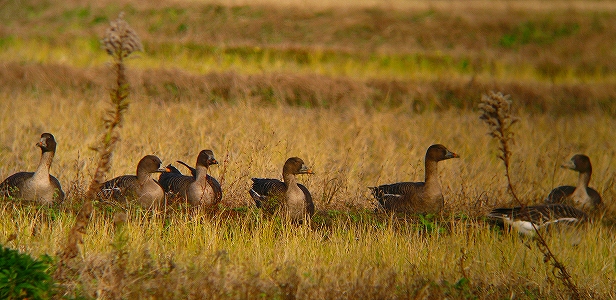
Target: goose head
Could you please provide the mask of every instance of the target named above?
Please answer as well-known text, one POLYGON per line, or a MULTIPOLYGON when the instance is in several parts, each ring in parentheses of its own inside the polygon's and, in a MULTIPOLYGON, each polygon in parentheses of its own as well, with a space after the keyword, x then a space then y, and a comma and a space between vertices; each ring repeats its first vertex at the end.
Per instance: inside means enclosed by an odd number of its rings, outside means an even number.
POLYGON ((592 172, 592 168, 590 160, 588 156, 581 154, 576 154, 568 161, 564 163, 561 167, 566 168, 582 173, 592 172))
POLYGON ((51 133, 43 133, 41 136, 40 140, 35 145, 42 149, 42 153, 49 152, 55 152, 56 148, 56 141, 54 137, 51 133))
POLYGON ((295 157, 290 157, 285 163, 283 169, 283 174, 314 174, 312 170, 307 166, 306 166, 304 162, 301 158, 295 157))
POLYGON ((426 160, 439 161, 445 160, 453 158, 459 158, 459 155, 451 151, 444 146, 440 144, 434 144, 429 147, 426 153, 426 160))
POLYGON ((165 172, 169 172, 170 170, 168 168, 162 167, 162 161, 157 156, 151 155, 145 155, 139 162, 137 166, 137 174, 143 173, 147 174, 159 172, 160 173, 165 172))
POLYGON ((199 153, 196 164, 198 166, 196 167, 201 166, 208 167, 211 165, 218 164, 217 160, 216 160, 212 151, 210 150, 203 150, 199 153))

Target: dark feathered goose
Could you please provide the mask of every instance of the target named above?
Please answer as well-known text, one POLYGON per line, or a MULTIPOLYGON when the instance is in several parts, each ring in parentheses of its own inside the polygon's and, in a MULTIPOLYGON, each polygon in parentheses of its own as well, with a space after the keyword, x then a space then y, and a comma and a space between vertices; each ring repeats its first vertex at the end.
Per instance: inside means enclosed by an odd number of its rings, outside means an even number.
POLYGON ((179 160, 177 162, 183 165, 190 170, 192 176, 195 177, 196 177, 196 169, 190 166, 184 162, 179 160))
POLYGON ((388 211, 399 212, 426 213, 435 213, 440 211, 444 205, 444 199, 441 190, 441 185, 438 176, 438 162, 440 161, 459 157, 457 154, 450 151, 445 146, 438 144, 430 146, 427 150, 425 158, 425 182, 401 182, 373 187, 369 187, 373 195, 384 209, 388 211))
POLYGON ((492 210, 488 215, 489 218, 508 225, 512 227, 522 234, 531 236, 535 234, 535 230, 532 224, 534 224, 537 230, 553 224, 561 223, 570 224, 577 224, 587 220, 587 215, 582 211, 568 205, 560 204, 542 204, 542 205, 507 208, 500 208, 492 210))
POLYGON ((50 169, 56 149, 56 141, 53 135, 49 133, 43 133, 39 141, 36 145, 41 148, 42 154, 40 162, 35 172, 19 172, 12 175, 5 179, 0 185, 0 195, 18 198, 28 201, 35 201, 46 204, 50 204, 54 202, 59 202, 63 200, 65 196, 60 183, 57 178, 49 174, 50 169))
POLYGON ((602 201, 600 194, 594 189, 588 187, 592 173, 592 166, 588 156, 581 154, 576 154, 568 161, 562 165, 563 168, 567 168, 579 172, 579 177, 577 186, 561 186, 556 188, 551 191, 546 200, 546 203, 563 203, 572 205, 579 209, 586 210, 591 210, 596 208, 601 205, 602 201))
POLYGON ((222 190, 218 181, 213 177, 208 174, 209 166, 218 163, 211 150, 202 150, 199 154, 196 164, 196 168, 193 168, 180 161, 177 161, 188 167, 194 175, 190 176, 173 174, 166 178, 166 182, 163 184, 161 175, 161 184, 167 192, 175 198, 180 198, 192 205, 201 205, 210 206, 218 204, 222 198, 222 190))
POLYGON ((176 196, 176 195, 171 192, 169 188, 172 182, 176 180, 175 178, 178 177, 184 176, 178 169, 171 164, 168 164, 165 171, 160 174, 158 181, 159 185, 162 187, 168 198, 172 198, 176 196))
POLYGON ((121 202, 126 202, 133 199, 144 208, 150 208, 159 206, 164 200, 164 192, 161 186, 151 177, 152 173, 168 171, 167 169, 161 167, 162 162, 157 156, 151 155, 146 155, 138 162, 136 175, 125 175, 114 178, 104 183, 102 187, 99 196, 103 199, 112 199, 121 202))
POLYGON ((282 206, 290 218, 295 221, 302 221, 308 215, 309 217, 313 215, 315 210, 313 201, 310 193, 306 187, 301 184, 297 183, 295 174, 313 174, 312 170, 305 165, 302 159, 295 157, 291 157, 285 162, 282 175, 284 182, 276 179, 252 178, 253 183, 252 188, 249 192, 258 207, 269 213, 273 213, 277 209, 282 206))

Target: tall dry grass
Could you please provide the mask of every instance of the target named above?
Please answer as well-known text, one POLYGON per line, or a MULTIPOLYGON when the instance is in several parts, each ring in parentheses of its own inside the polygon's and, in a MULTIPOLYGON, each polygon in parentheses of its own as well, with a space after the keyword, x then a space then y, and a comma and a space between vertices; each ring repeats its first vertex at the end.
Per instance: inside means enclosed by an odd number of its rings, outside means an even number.
MULTIPOLYGON (((134 173, 138 160, 145 154, 154 153, 167 164, 179 159, 193 164, 200 149, 212 148, 222 164, 212 169, 213 176, 224 177, 225 202, 233 207, 251 203, 246 190, 252 176, 279 177, 286 157, 297 155, 313 167, 319 175, 301 177, 318 196, 322 195, 324 183, 335 179, 343 186, 331 202, 334 207, 344 207, 347 203, 370 208, 370 198, 366 186, 398 180, 414 180, 423 178, 423 157, 428 146, 433 143, 442 143, 462 156, 460 160, 439 165, 449 207, 461 208, 472 215, 474 211, 484 212, 496 203, 507 204, 506 185, 490 139, 485 133, 476 113, 455 110, 417 114, 406 111, 386 110, 381 111, 367 110, 360 106, 349 106, 343 109, 301 108, 284 105, 263 106, 248 99, 234 104, 201 102, 160 102, 135 95, 134 108, 126 112, 126 124, 120 131, 124 141, 118 145, 110 176, 134 173)), ((591 159, 595 168, 591 184, 609 200, 614 194, 613 185, 614 150, 612 146, 614 118, 598 113, 561 118, 520 112, 519 138, 511 150, 515 153, 510 166, 521 198, 531 202, 540 201, 554 186, 576 183, 576 173, 559 168, 560 164, 576 153, 586 153, 591 159)), ((90 100, 61 95, 34 95, 28 94, 2 94, 6 109, 1 111, 0 127, 7 129, 0 138, 2 167, 0 177, 6 177, 15 171, 33 169, 39 154, 28 141, 41 132, 48 131, 57 136, 58 149, 51 172, 65 184, 78 181, 77 176, 92 178, 94 153, 88 148, 97 143, 92 128, 99 128, 105 105, 95 100, 103 96, 94 94, 90 100)))
MULTIPOLYGON (((328 228, 314 229, 285 225, 250 214, 230 220, 221 215, 210 217, 198 214, 180 214, 167 219, 157 216, 149 216, 136 210, 129 212, 126 224, 125 264, 117 264, 118 254, 110 244, 114 239, 114 226, 110 217, 98 214, 91 223, 91 234, 85 236, 82 256, 77 259, 79 267, 74 269, 72 280, 66 281, 66 294, 105 298, 235 298, 407 298, 515 298, 559 298, 565 290, 552 279, 552 268, 543 262, 543 256, 538 252, 528 251, 524 239, 490 229, 485 223, 472 220, 455 220, 448 217, 436 224, 446 229, 440 233, 423 233, 410 223, 397 225, 393 221, 369 219, 354 221, 338 218, 328 228), (118 275, 123 283, 118 285, 118 275)), ((579 283, 581 292, 584 296, 607 299, 614 296, 612 287, 614 271, 613 234, 609 228, 595 223, 586 229, 578 247, 571 247, 569 241, 573 238, 565 233, 553 235, 549 240, 550 247, 569 265, 575 278, 584 278, 579 283)), ((2 230, 18 232, 18 237, 7 245, 33 253, 45 252, 57 248, 56 238, 62 237, 67 229, 61 225, 71 221, 61 217, 47 225, 40 225, 37 235, 32 236, 22 228, 14 229, 16 220, 20 224, 32 216, 33 212, 3 204, 2 230)))
MULTIPOLYGON (((126 224, 128 261, 124 279, 133 283, 123 287, 122 296, 152 295, 159 297, 255 297, 262 294, 272 298, 285 292, 298 297, 397 297, 429 295, 433 297, 460 296, 466 290, 481 297, 521 295, 552 297, 563 290, 547 276, 552 271, 514 235, 502 235, 479 221, 454 221, 449 216, 438 222, 444 233, 420 234, 426 228, 417 221, 399 227, 387 218, 369 213, 375 205, 366 186, 403 180, 422 180, 425 149, 432 143, 442 143, 462 156, 460 160, 439 165, 446 203, 446 214, 481 216, 495 206, 515 204, 507 194, 507 186, 492 143, 475 112, 451 111, 417 114, 396 110, 376 111, 353 105, 343 109, 301 108, 282 105, 262 106, 248 99, 234 104, 199 102, 161 102, 136 95, 120 132, 124 141, 118 145, 109 177, 134 173, 136 162, 145 154, 155 153, 167 163, 180 159, 193 164, 199 149, 212 148, 221 162, 211 173, 221 181, 224 191, 223 208, 250 207, 218 216, 179 214, 167 218, 132 210, 126 224), (248 191, 251 176, 279 178, 284 160, 290 156, 301 156, 318 174, 299 178, 312 192, 323 229, 288 228, 273 221, 254 219, 248 191), (462 249, 465 253, 464 276, 459 268, 462 249), (240 215, 228 220, 227 214, 240 215)), ((55 252, 73 220, 72 214, 75 192, 86 187, 77 176, 91 178, 96 163, 89 147, 97 140, 91 128, 99 128, 104 105, 96 101, 63 95, 2 94, 7 109, 2 111, 0 127, 8 129, 0 138, 1 178, 19 170, 32 170, 40 154, 29 142, 44 130, 55 133, 59 146, 52 170, 68 190, 68 200, 56 210, 41 212, 4 204, 0 241, 17 232, 18 238, 9 245, 34 254, 55 252)), ((595 166, 591 185, 603 194, 606 204, 613 210, 614 185, 613 118, 597 113, 561 118, 521 113, 511 170, 520 198, 529 203, 540 202, 554 186, 576 183, 576 174, 558 167, 574 153, 587 153, 595 166)), ((565 236, 556 235, 547 241, 570 268, 573 277, 585 279, 580 285, 582 293, 611 298, 614 251, 612 224, 593 224, 577 248, 570 247, 565 236)), ((114 278, 111 218, 104 209, 93 218, 68 293, 105 297, 112 294, 114 278)))
MULTIPOLYGON (((81 251, 62 279, 62 296, 96 298, 348 298, 483 298, 560 298, 566 290, 552 278, 553 268, 544 262, 542 253, 528 251, 527 241, 484 223, 481 216, 496 206, 517 204, 510 198, 495 147, 470 104, 463 111, 429 101, 434 107, 424 110, 413 109, 413 101, 379 107, 361 96, 364 87, 334 106, 263 100, 260 95, 242 91, 262 83, 276 95, 309 94, 322 82, 310 75, 264 74, 257 79, 232 73, 203 76, 175 70, 151 70, 147 64, 129 75, 130 84, 136 82, 120 135, 108 177, 134 173, 138 161, 144 154, 156 154, 166 163, 182 160, 193 164, 200 149, 212 148, 221 164, 210 171, 223 185, 224 197, 219 212, 172 210, 165 213, 144 211, 135 207, 114 219, 115 210, 101 205, 92 217, 81 251), (367 185, 422 179, 424 150, 432 143, 442 143, 462 157, 439 166, 447 209, 442 215, 399 219, 372 212, 376 202, 370 197, 367 185), (318 174, 298 177, 312 192, 317 209, 312 228, 290 225, 262 217, 247 193, 251 176, 280 178, 282 165, 289 156, 300 156, 318 174), (210 80, 216 80, 214 87, 237 87, 212 94, 210 80), (148 90, 148 79, 158 90, 148 90), (154 81, 162 73, 165 80, 154 81)), ((102 126, 107 91, 99 87, 106 78, 97 67, 80 69, 71 61, 39 67, 20 56, 2 70, 4 88, 0 92, 0 129, 0 179, 20 170, 32 170, 40 155, 31 143, 43 132, 53 132, 59 143, 52 170, 67 190, 67 201, 55 208, 26 207, 14 202, 0 203, 0 242, 33 254, 58 253, 98 161, 90 147, 98 144, 97 128, 102 126)), ((539 203, 554 186, 576 182, 576 174, 558 167, 574 153, 584 153, 591 157, 595 171, 590 185, 602 193, 609 211, 604 219, 588 225, 581 233, 556 232, 546 239, 549 246, 567 266, 573 278, 584 278, 578 285, 582 297, 613 298, 616 252, 614 241, 614 132, 615 120, 603 106, 574 114, 539 114, 532 107, 533 97, 518 97, 525 104, 515 108, 520 119, 510 164, 518 197, 525 203, 539 203)), ((48 20, 51 28, 80 10, 60 14, 66 7, 30 8, 31 22, 20 29, 36 35, 35 22, 48 20)), ((232 15, 246 10, 225 7, 221 10, 232 15)), ((152 30, 149 42, 166 36, 152 30)), ((407 82, 382 83, 404 89, 407 82)), ((13 55, 11 40, 3 55, 13 55)), ((366 10, 362 14, 379 16, 379 11, 366 10)), ((43 49, 39 52, 53 56, 56 52, 43 49)), ((601 90, 591 81, 592 91, 601 90)), ((348 82, 337 78, 326 82, 348 82)), ((458 84, 460 91, 470 85, 458 84)), ((545 103, 558 103, 557 97, 545 103)), ((471 85, 479 91, 483 85, 471 85)))

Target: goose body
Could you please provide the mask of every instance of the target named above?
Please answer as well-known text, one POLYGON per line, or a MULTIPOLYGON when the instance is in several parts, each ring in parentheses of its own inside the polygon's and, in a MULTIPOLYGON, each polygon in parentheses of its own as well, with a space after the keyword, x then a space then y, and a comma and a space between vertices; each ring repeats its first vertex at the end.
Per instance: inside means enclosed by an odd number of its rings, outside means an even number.
POLYGON ((426 152, 425 161, 425 182, 401 182, 373 187, 369 187, 374 197, 386 211, 397 212, 426 213, 437 213, 444 207, 444 198, 442 194, 440 181, 438 177, 438 162, 440 161, 460 157, 440 144, 430 145, 426 152))
POLYGON ((526 235, 531 236, 535 234, 535 228, 538 230, 556 224, 578 224, 588 219, 587 215, 582 211, 571 206, 563 204, 542 204, 540 205, 519 207, 507 208, 498 208, 493 210, 488 214, 488 218, 495 220, 501 223, 509 225, 520 233, 526 235))
POLYGON ((183 181, 180 177, 189 177, 182 174, 177 168, 170 164, 166 166, 166 171, 161 173, 158 180, 159 185, 162 187, 168 199, 174 199, 179 197, 178 191, 180 190, 180 186, 183 181))
POLYGON ((297 183, 296 174, 313 174, 312 170, 306 166, 301 158, 291 157, 285 163, 283 170, 283 182, 277 179, 261 178, 252 178, 253 184, 249 192, 257 207, 269 213, 273 213, 282 207, 284 213, 293 221, 302 221, 306 216, 311 217, 314 213, 315 207, 309 190, 304 185, 297 183))
POLYGON ((104 200, 111 199, 115 201, 126 203, 133 200, 140 204, 143 208, 152 208, 160 206, 164 200, 164 192, 162 188, 151 176, 152 173, 167 171, 161 167, 162 162, 159 158, 153 155, 147 155, 139 161, 137 168, 137 175, 125 175, 114 178, 104 183, 98 196, 104 200))
POLYGON ((567 168, 579 172, 578 182, 577 186, 561 186, 552 190, 544 202, 549 203, 562 203, 572 205, 578 209, 587 210, 591 210, 595 209, 602 204, 602 199, 599 193, 595 189, 588 187, 592 173, 592 166, 588 156, 581 154, 576 154, 568 161, 562 165, 563 168, 567 168))
POLYGON ((12 175, 5 179, 0 185, 0 195, 7 197, 13 197, 28 201, 33 201, 44 204, 50 204, 63 201, 65 196, 64 192, 58 179, 50 174, 49 171, 55 154, 56 146, 56 142, 54 136, 49 133, 43 133, 39 141, 36 145, 42 150, 41 160, 35 172, 19 172, 12 175))
POLYGON ((180 199, 194 206, 204 205, 209 206, 218 204, 222 199, 222 189, 219 182, 213 177, 208 174, 210 165, 218 164, 211 150, 202 150, 197 159, 196 168, 193 168, 180 161, 177 161, 188 167, 193 175, 191 176, 184 175, 179 172, 167 173, 163 173, 159 179, 165 191, 175 199, 180 199))

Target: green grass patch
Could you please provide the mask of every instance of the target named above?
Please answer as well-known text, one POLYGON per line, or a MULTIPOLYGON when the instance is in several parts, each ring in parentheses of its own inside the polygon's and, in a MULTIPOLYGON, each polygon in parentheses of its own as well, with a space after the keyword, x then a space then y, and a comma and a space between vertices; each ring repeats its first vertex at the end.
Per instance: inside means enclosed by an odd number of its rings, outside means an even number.
MULTIPOLYGON (((154 68, 177 68, 197 73, 205 73, 215 71, 234 71, 245 74, 260 74, 264 72, 278 72, 313 73, 331 76, 341 76, 359 78, 435 79, 446 75, 453 78, 477 76, 515 80, 522 80, 570 82, 604 81, 613 79, 615 75, 611 71, 578 70, 568 66, 546 62, 534 66, 530 64, 505 64, 485 59, 477 59, 469 57, 456 57, 443 53, 388 54, 384 53, 368 54, 304 48, 268 48, 248 46, 223 48, 211 45, 191 43, 149 43, 144 43, 145 53, 141 53, 139 59, 128 61, 132 66, 145 69, 154 68)), ((80 67, 103 65, 106 61, 106 56, 100 50, 100 41, 97 37, 73 39, 70 44, 63 44, 51 39, 21 39, 10 35, 0 39, 0 58, 12 61, 52 64, 59 63, 80 67)), ((178 30, 182 31, 187 29, 180 24, 178 30)))

